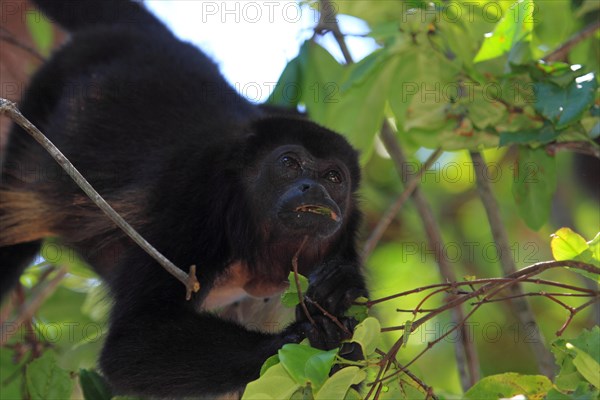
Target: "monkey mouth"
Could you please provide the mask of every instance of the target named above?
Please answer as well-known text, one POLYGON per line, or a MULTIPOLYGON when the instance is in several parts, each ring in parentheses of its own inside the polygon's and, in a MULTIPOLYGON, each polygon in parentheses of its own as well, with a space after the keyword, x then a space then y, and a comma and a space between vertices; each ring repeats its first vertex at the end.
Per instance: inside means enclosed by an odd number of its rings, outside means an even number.
POLYGON ((294 211, 296 212, 311 213, 328 217, 334 221, 339 222, 340 218, 338 214, 330 208, 325 206, 319 205, 302 205, 295 208, 294 211))

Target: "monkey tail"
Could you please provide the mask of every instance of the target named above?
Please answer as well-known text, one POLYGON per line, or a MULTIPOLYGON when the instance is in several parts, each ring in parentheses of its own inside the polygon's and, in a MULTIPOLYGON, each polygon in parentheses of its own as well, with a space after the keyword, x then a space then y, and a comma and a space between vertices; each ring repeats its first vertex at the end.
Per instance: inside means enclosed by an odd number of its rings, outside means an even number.
POLYGON ((32 0, 40 11, 67 30, 72 32, 88 28, 92 26, 103 25, 111 26, 118 25, 133 27, 143 29, 158 28, 168 32, 166 28, 159 20, 146 10, 144 6, 137 1, 125 0, 32 0))

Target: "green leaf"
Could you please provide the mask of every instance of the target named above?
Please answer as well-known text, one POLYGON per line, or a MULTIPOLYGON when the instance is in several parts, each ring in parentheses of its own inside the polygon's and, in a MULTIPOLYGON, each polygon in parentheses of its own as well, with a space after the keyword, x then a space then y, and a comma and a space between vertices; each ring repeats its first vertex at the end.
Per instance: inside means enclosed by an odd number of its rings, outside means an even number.
POLYGON ((263 376, 269 368, 280 363, 280 362, 278 354, 276 354, 266 359, 261 368, 260 375, 261 376, 263 376))
POLYGON ((398 57, 392 57, 382 66, 378 67, 377 71, 371 75, 360 85, 354 85, 344 92, 339 103, 331 104, 328 111, 325 125, 331 129, 345 134, 348 139, 361 153, 361 161, 365 162, 370 156, 376 134, 379 130, 384 116, 384 110, 393 72, 398 61, 398 57))
POLYGON ((515 373, 506 373, 485 377, 478 382, 465 393, 465 398, 474 400, 487 399, 510 398, 520 395, 524 396, 529 399, 543 399, 544 397, 552 387, 552 383, 547 377, 539 375, 522 375, 515 373))
POLYGON ((408 131, 416 128, 434 131, 439 131, 448 121, 446 113, 448 106, 457 97, 460 90, 456 82, 457 66, 430 48, 423 48, 415 46, 404 45, 398 53, 399 59, 393 72, 392 89, 389 93, 389 103, 396 119, 400 131, 408 131))
POLYGON ((242 400, 274 400, 289 399, 300 387, 288 373, 281 364, 277 364, 267 370, 265 374, 258 379, 249 383, 243 393, 242 400))
POLYGON ((345 91, 353 85, 360 85, 364 83, 368 77, 372 76, 383 64, 390 55, 386 48, 377 50, 370 54, 359 62, 351 66, 351 70, 349 76, 344 83, 342 87, 342 91, 345 91))
POLYGON ((533 30, 533 18, 534 5, 533 0, 518 0, 511 6, 506 14, 497 24, 494 30, 491 34, 487 34, 481 47, 474 59, 475 63, 484 61, 498 57, 509 51, 520 42, 529 42, 531 39, 531 34, 533 30))
MULTIPOLYGON (((569 228, 562 228, 552 234, 551 247, 554 259, 558 261, 571 260, 580 261, 600 267, 600 263, 594 254, 598 252, 598 243, 600 240, 598 234, 591 242, 586 242, 584 238, 574 232, 569 228), (595 246, 593 249, 590 245, 595 246)), ((580 269, 573 268, 572 271, 600 283, 600 275, 580 269)))
POLYGON ((361 396, 359 392, 352 388, 350 388, 347 392, 345 398, 344 396, 344 400, 363 400, 363 396, 361 396))
POLYGON ((266 102, 270 104, 287 108, 296 108, 300 99, 302 91, 302 78, 300 66, 302 57, 306 57, 306 53, 301 52, 298 56, 290 61, 286 66, 281 75, 273 91, 270 95, 266 102))
POLYGON ((559 76, 563 74, 572 72, 570 64, 562 62, 550 62, 548 63, 539 59, 534 65, 534 68, 539 70, 548 75, 557 75, 559 76))
POLYGON ((523 146, 519 146, 519 157, 517 167, 514 173, 514 179, 512 189, 514 199, 520 216, 531 229, 538 230, 548 219, 550 212, 552 198, 556 188, 556 167, 554 158, 548 155, 543 148, 533 149, 523 146))
POLYGON ((552 252, 554 259, 558 261, 571 260, 575 259, 585 251, 589 250, 589 246, 585 239, 578 234, 574 232, 569 228, 563 227, 551 235, 552 236, 551 245, 552 252))
POLYGON ((294 392, 290 398, 290 400, 314 400, 314 398, 313 391, 311 386, 303 386, 305 387, 301 387, 295 392, 294 392))
POLYGON ((506 107, 501 103, 490 98, 486 98, 485 94, 481 88, 477 87, 473 90, 473 98, 467 103, 468 117, 472 121, 473 125, 480 129, 484 129, 490 127, 494 127, 502 120, 506 117, 508 113, 506 107))
MULTIPOLYGON (((343 1, 333 3, 338 14, 345 14, 354 16, 368 22, 372 27, 388 21, 397 21, 399 15, 400 15, 407 10, 404 2, 395 1, 383 2, 377 4, 375 8, 372 3, 368 1, 343 1)), ((320 6, 323 3, 317 2, 320 6)))
POLYGON ((579 349, 571 343, 566 344, 567 349, 572 350, 576 352, 576 356, 573 360, 573 364, 577 369, 580 374, 589 382, 596 387, 600 389, 600 364, 589 355, 585 352, 579 349))
POLYGON ((294 380, 294 381, 303 387, 309 380, 306 374, 306 366, 310 358, 319 354, 324 353, 324 351, 308 346, 293 343, 284 345, 278 352, 280 363, 294 380))
POLYGON ((340 82, 344 74, 345 70, 328 51, 313 41, 308 41, 302 46, 301 53, 307 53, 305 57, 301 59, 301 64, 303 80, 302 85, 302 94, 301 103, 305 105, 308 113, 315 122, 323 124, 327 121, 327 114, 330 107, 341 101, 340 82))
POLYGON ((595 265, 595 266, 600 267, 600 232, 598 232, 594 238, 590 241, 589 240, 588 244, 591 254, 591 258, 590 262, 595 265))
POLYGON ((84 400, 111 400, 112 394, 110 389, 103 377, 93 370, 79 369, 79 375, 80 385, 84 395, 84 400))
POLYGON ((368 299, 364 297, 358 297, 354 302, 360 304, 355 304, 351 305, 349 309, 344 313, 344 316, 353 318, 360 322, 364 321, 368 316, 368 312, 369 310, 366 304, 368 299))
POLYGON ((598 400, 600 393, 599 389, 594 389, 591 385, 581 382, 577 387, 575 391, 567 391, 563 392, 556 388, 554 388, 548 392, 548 394, 544 400, 598 400))
POLYGON ((500 133, 500 139, 499 146, 504 146, 515 143, 518 144, 545 144, 554 141, 562 132, 557 130, 550 124, 548 123, 540 129, 536 130, 531 130, 511 132, 504 132, 500 133))
MULTIPOLYGON (((296 307, 300 302, 297 284, 296 283, 295 274, 292 270, 288 277, 290 284, 288 288, 281 294, 281 300, 284 306, 291 308, 296 307)), ((302 275, 298 273, 298 279, 302 293, 306 293, 309 285, 308 279, 302 275)))
POLYGON ((596 79, 593 73, 585 76, 571 82, 568 86, 564 88, 550 82, 539 82, 535 83, 535 89, 536 99, 534 104, 535 110, 552 122, 558 129, 562 129, 573 123, 578 121, 589 108, 594 104, 595 94, 597 87, 596 79))
POLYGON ((354 342, 359 343, 363 351, 363 354, 368 357, 369 355, 373 354, 380 341, 381 327, 379 321, 375 318, 369 317, 356 326, 351 341, 354 342))
POLYGON ((54 41, 54 33, 52 25, 48 19, 42 16, 41 12, 29 10, 25 15, 26 17, 26 23, 28 30, 32 37, 34 43, 41 54, 48 57, 54 41))
POLYGON ((551 349, 555 356, 556 362, 561 369, 555 379, 556 386, 562 391, 571 391, 576 390, 578 386, 584 383, 588 386, 588 381, 581 373, 574 363, 574 359, 578 356, 578 352, 574 350, 574 346, 579 351, 588 354, 592 360, 600 360, 600 327, 596 326, 590 330, 583 330, 575 339, 558 339, 552 342, 551 349))
POLYGON ((56 360, 54 354, 50 351, 46 351, 41 357, 31 362, 26 369, 26 378, 27 388, 32 400, 62 399, 66 399, 70 398, 73 386, 73 382, 68 372, 57 366, 56 360))
POLYGON ((307 378, 312 384, 315 391, 319 390, 325 381, 329 378, 329 374, 336 358, 338 352, 337 348, 329 351, 316 354, 308 359, 305 366, 305 374, 307 378))
POLYGON ((366 373, 355 366, 351 366, 342 369, 336 373, 325 382, 320 390, 315 394, 315 400, 321 400, 344 399, 348 391, 352 385, 361 383, 366 377, 366 373))

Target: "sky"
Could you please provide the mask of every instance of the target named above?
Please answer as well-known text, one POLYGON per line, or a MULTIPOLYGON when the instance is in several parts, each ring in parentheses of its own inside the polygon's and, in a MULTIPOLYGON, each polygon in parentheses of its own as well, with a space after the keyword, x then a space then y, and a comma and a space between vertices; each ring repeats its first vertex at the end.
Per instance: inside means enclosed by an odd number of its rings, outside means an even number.
MULTIPOLYGON (((227 80, 243 95, 253 101, 260 102, 266 99, 287 63, 297 55, 301 43, 312 36, 312 30, 318 19, 318 12, 307 7, 300 7, 296 0, 229 1, 195 0, 148 0, 144 2, 149 9, 169 26, 177 36, 196 45, 215 60, 227 80)), ((348 37, 347 42, 355 59, 361 59, 374 49, 374 43, 366 38, 348 37)), ((338 19, 344 33, 365 34, 369 28, 355 18, 342 16, 338 19)), ((321 43, 332 52, 335 57, 341 60, 341 54, 329 34, 321 43)))

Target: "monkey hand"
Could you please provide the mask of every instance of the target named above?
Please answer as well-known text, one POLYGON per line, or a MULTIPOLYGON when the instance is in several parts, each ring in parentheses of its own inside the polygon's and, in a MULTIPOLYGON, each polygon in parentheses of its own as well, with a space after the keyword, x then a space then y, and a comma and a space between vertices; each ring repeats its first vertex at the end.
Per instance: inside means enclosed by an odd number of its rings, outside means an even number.
MULTIPOLYGON (((306 294, 307 300, 306 305, 310 315, 322 315, 324 314, 320 307, 332 315, 338 318, 344 318, 344 314, 357 298, 362 296, 367 297, 368 295, 365 284, 364 279, 360 273, 360 267, 356 263, 342 262, 338 260, 332 260, 323 264, 315 271, 310 275, 309 280, 310 285, 306 294)), ((297 318, 301 316, 303 310, 297 309, 297 318)))
POLYGON ((358 297, 367 295, 363 279, 359 272, 358 265, 351 263, 342 263, 338 261, 331 261, 320 266, 310 277, 310 285, 305 297, 304 306, 300 305, 296 308, 296 317, 299 328, 309 340, 312 346, 323 349, 331 349, 339 346, 342 341, 351 338, 353 330, 357 323, 355 319, 344 316, 345 311, 351 306, 353 301, 358 297))

